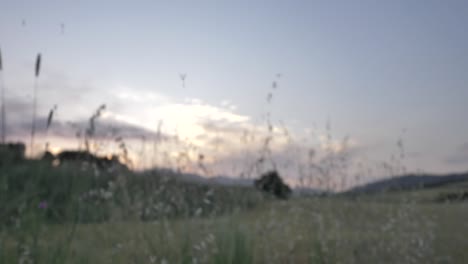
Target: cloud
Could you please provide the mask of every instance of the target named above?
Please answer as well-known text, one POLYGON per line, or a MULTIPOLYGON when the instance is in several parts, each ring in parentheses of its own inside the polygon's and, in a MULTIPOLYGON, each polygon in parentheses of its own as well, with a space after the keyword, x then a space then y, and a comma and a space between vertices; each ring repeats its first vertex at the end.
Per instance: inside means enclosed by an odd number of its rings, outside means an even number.
MULTIPOLYGON (((199 155, 203 153, 205 166, 209 169, 211 175, 221 174, 238 175, 245 173, 258 173, 260 166, 264 169, 276 167, 293 181, 297 181, 301 174, 301 169, 310 164, 311 150, 314 149, 314 162, 321 164, 328 159, 342 160, 346 158, 351 159, 356 155, 358 147, 357 141, 351 138, 346 138, 342 140, 328 139, 326 133, 318 131, 309 135, 297 134, 293 131, 289 131, 281 125, 272 124, 271 128, 264 122, 256 122, 249 116, 237 113, 227 100, 219 106, 214 106, 195 98, 180 100, 173 99, 153 91, 144 91, 134 92, 129 87, 120 86, 112 91, 98 92, 105 95, 107 108, 100 117, 96 119, 96 132, 93 139, 112 142, 118 137, 122 137, 127 142, 134 158, 140 166, 176 166, 177 159, 183 152, 192 162, 192 169, 196 168, 199 155), (142 145, 142 141, 157 138, 157 154, 142 145), (313 138, 307 142, 298 140, 305 136, 313 138), (142 156, 144 150, 152 152, 142 156)), ((46 130, 48 108, 43 106, 38 113, 37 124, 37 142, 48 140, 55 146, 77 147, 77 133, 82 135, 89 125, 89 118, 100 104, 98 98, 88 102, 81 97, 75 101, 71 100, 59 105, 51 127, 46 130)), ((8 101, 8 135, 28 142, 30 135, 32 112, 30 100, 26 97, 16 97, 8 101)))
POLYGON ((205 120, 200 120, 199 125, 203 128, 205 132, 210 133, 219 133, 227 135, 231 135, 235 134, 237 135, 242 134, 242 133, 246 128, 246 123, 242 122, 234 122, 226 120, 216 120, 209 119, 205 120))
MULTIPOLYGON (((8 101, 7 106, 7 133, 9 137, 18 140, 27 140, 30 136, 32 124, 32 111, 29 102, 16 98, 8 101)), ((107 137, 111 135, 124 137, 130 139, 134 139, 144 137, 148 138, 158 136, 165 136, 150 130, 143 127, 120 120, 110 113, 96 120, 96 137, 107 137)), ((36 135, 43 138, 46 134, 51 137, 70 138, 74 138, 78 132, 83 133, 89 125, 89 119, 83 118, 69 120, 57 119, 54 118, 50 127, 46 130, 48 115, 40 114, 36 119, 36 135)), ((60 112, 60 105, 58 110, 60 112)))
POLYGON ((167 103, 149 110, 154 114, 154 116, 164 121, 165 126, 172 129, 176 129, 178 134, 183 138, 194 140, 200 139, 200 135, 209 134, 215 134, 214 127, 209 128, 207 124, 219 123, 225 126, 236 127, 249 122, 250 118, 248 116, 237 114, 229 110, 210 105, 197 100, 193 100, 185 103, 173 102, 175 103, 167 103))

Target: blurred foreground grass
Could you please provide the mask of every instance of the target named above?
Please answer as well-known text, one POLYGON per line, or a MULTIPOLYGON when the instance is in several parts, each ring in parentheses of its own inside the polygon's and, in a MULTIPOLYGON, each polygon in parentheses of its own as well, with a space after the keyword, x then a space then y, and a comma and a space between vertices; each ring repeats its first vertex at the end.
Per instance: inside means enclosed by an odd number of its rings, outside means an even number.
POLYGON ((172 175, 166 175, 162 172, 145 175, 126 172, 112 174, 70 165, 57 168, 38 162, 1 167, 0 190, 0 263, 466 263, 468 259, 468 206, 467 202, 449 203, 436 203, 432 200, 438 193, 457 187, 451 186, 437 189, 356 196, 296 197, 287 201, 279 201, 262 195, 252 188, 215 186, 179 181, 172 175))

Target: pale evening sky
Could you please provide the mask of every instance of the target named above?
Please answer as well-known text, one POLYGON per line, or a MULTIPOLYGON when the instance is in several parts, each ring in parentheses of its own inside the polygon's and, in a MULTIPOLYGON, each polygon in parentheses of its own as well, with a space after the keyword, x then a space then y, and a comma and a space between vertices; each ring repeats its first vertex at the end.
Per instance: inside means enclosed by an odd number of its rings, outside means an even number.
MULTIPOLYGON (((158 121, 162 120, 167 133, 176 133, 202 148, 212 143, 214 135, 230 139, 244 130, 259 131, 263 128, 262 114, 270 110, 272 121, 279 131, 282 122, 300 143, 302 137, 310 137, 310 145, 320 149, 329 119, 332 136, 339 141, 349 135, 353 155, 363 162, 380 163, 399 153, 397 141, 402 138, 405 152, 404 163, 411 171, 452 172, 468 170, 468 33, 468 1, 441 1, 212 1, 96 1, 46 0, 38 1, 2 0, 0 12, 0 45, 4 67, 2 76, 10 109, 8 123, 11 138, 20 137, 31 118, 30 106, 33 83, 33 67, 36 54, 42 52, 43 62, 38 91, 39 111, 43 117, 54 104, 58 104, 57 119, 63 122, 85 120, 102 102, 107 104, 107 118, 128 124, 138 133, 138 127, 149 133, 157 131, 158 121), (181 72, 187 74, 184 86, 180 77, 181 72), (266 100, 268 92, 273 92, 271 103, 266 100), (277 81, 278 89, 272 89, 272 81, 277 81)), ((222 149, 224 161, 239 158, 242 146, 232 142, 231 146, 222 149)), ((55 144, 66 142, 66 133, 62 131, 55 144)), ((285 146, 275 148, 279 159, 285 146)), ((221 150, 207 147, 206 152, 221 150)))

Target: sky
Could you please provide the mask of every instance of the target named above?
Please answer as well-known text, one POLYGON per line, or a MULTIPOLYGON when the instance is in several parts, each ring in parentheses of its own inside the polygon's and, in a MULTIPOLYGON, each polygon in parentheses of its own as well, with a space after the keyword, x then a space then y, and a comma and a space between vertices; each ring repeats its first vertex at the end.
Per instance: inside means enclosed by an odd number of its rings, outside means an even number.
POLYGON ((1 0, 0 21, 0 46, 3 62, 2 81, 6 96, 8 139, 28 141, 32 110, 31 103, 34 84, 34 62, 37 52, 42 54, 41 74, 38 79, 38 121, 44 123, 49 109, 57 105, 51 132, 39 127, 38 142, 50 141, 55 149, 77 147, 80 143, 76 134, 85 131, 90 117, 102 103, 107 105, 97 125, 102 131, 95 137, 107 143, 106 151, 118 149, 110 138, 122 135, 142 167, 153 164, 148 153, 157 151, 155 137, 162 136, 184 142, 176 152, 168 146, 159 148, 167 157, 180 158, 180 148, 196 148, 191 155, 192 159, 202 158, 217 173, 238 174, 233 167, 250 167, 249 162, 268 152, 274 164, 288 164, 287 159, 297 163, 286 174, 297 174, 313 148, 319 165, 329 155, 346 155, 355 167, 368 167, 368 177, 376 177, 375 168, 402 167, 406 170, 439 173, 468 171, 468 122, 467 118, 468 70, 468 1, 407 1, 127 1, 47 0, 39 1, 1 0), (265 139, 272 139, 265 153, 265 139))

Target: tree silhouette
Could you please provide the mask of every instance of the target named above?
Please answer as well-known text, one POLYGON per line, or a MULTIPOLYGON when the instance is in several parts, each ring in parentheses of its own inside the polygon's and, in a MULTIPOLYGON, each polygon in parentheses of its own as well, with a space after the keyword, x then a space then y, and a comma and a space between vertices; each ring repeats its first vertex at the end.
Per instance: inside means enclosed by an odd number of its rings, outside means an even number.
POLYGON ((269 171, 261 176, 260 178, 254 181, 254 186, 258 189, 265 192, 272 194, 278 198, 282 199, 286 199, 290 197, 292 191, 290 187, 286 184, 282 180, 277 171, 269 171))

